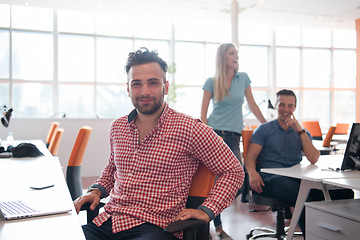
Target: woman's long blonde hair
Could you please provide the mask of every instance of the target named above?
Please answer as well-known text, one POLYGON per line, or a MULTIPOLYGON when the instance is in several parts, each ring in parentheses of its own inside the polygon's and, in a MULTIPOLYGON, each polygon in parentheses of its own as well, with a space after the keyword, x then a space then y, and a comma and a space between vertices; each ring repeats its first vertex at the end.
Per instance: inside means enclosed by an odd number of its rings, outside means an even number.
POLYGON ((234 44, 230 43, 223 43, 218 47, 216 57, 216 68, 214 78, 214 100, 217 101, 223 101, 225 97, 229 95, 229 92, 227 88, 226 81, 226 54, 229 48, 232 47, 236 47, 234 44))

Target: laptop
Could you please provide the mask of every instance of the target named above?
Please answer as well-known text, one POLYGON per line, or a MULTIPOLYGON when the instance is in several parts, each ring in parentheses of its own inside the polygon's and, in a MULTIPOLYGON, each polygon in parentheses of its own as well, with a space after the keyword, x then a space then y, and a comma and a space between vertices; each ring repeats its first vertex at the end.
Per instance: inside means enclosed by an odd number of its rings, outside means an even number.
POLYGON ((351 131, 344 155, 344 158, 342 163, 341 170, 349 170, 360 169, 360 123, 353 123, 351 131))
POLYGON ((62 207, 55 203, 52 205, 47 207, 46 205, 40 204, 32 204, 28 202, 21 200, 8 200, 6 201, 0 201, 0 215, 6 220, 11 220, 24 218, 28 218, 42 216, 57 214, 66 213, 71 211, 71 208, 62 207))

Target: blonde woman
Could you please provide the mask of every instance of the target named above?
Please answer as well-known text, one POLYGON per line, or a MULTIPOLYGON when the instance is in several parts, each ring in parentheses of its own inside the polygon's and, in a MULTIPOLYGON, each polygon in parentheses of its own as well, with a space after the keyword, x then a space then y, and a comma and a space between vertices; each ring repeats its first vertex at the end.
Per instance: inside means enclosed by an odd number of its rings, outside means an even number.
MULTIPOLYGON (((214 76, 207 79, 203 87, 203 96, 201 110, 201 120, 205 123, 212 127, 217 134, 222 137, 237 158, 241 161, 241 156, 239 147, 241 134, 243 127, 243 119, 242 108, 245 97, 251 111, 261 123, 265 123, 266 121, 254 100, 250 85, 251 81, 245 72, 238 72, 239 65, 238 62, 238 52, 234 44, 230 43, 225 43, 218 46, 216 57, 216 70, 214 76), (208 119, 207 114, 211 99, 213 102, 213 110, 208 119)), ((217 235, 219 239, 232 239, 222 228, 220 214, 214 220, 217 235)))

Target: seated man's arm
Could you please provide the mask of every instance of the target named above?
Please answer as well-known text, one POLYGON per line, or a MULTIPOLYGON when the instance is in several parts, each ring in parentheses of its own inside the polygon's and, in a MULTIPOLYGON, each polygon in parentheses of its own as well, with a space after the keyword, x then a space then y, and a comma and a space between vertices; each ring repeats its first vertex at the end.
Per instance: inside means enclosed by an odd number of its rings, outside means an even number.
POLYGON ((313 164, 314 164, 317 162, 320 155, 320 153, 313 145, 310 139, 306 133, 302 134, 301 133, 300 138, 302 143, 303 149, 304 154, 309 161, 313 164))
POLYGON ((320 153, 313 145, 309 137, 306 132, 303 131, 303 129, 299 123, 294 116, 293 114, 292 117, 293 118, 286 120, 286 123, 290 126, 296 131, 300 134, 300 138, 302 145, 303 151, 308 160, 313 164, 314 164, 317 162, 320 155, 320 153))
POLYGON ((262 193, 262 188, 264 185, 264 183, 260 175, 256 170, 256 164, 257 158, 262 150, 262 146, 258 144, 254 143, 250 143, 247 154, 245 158, 245 167, 248 173, 249 177, 249 181, 251 189, 258 193, 262 193))

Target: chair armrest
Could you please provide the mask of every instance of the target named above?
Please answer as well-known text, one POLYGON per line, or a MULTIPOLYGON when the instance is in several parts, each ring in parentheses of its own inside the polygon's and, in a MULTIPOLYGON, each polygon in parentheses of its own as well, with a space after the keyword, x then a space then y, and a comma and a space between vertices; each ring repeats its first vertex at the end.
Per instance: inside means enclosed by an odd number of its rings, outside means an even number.
POLYGON ((170 223, 164 230, 167 232, 171 233, 175 233, 180 231, 198 227, 202 226, 206 226, 208 223, 204 221, 195 219, 190 219, 186 220, 183 220, 185 221, 180 220, 170 223))
POLYGON ((93 211, 90 208, 91 203, 90 205, 90 203, 86 203, 81 207, 80 211, 81 211, 85 210, 87 213, 87 223, 91 222, 98 214, 100 209, 101 208, 106 204, 102 202, 100 202, 93 211))

